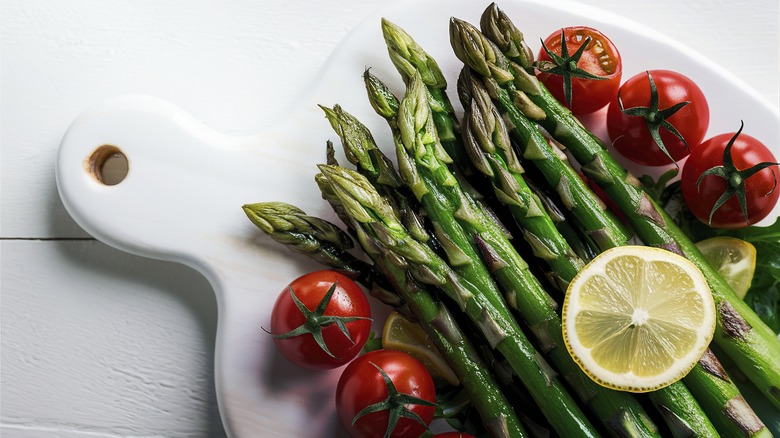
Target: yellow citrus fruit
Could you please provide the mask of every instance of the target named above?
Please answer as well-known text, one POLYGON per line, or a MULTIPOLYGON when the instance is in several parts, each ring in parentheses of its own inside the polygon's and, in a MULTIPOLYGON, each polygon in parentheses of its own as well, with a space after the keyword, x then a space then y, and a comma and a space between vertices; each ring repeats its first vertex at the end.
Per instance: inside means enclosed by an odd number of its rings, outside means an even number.
POLYGON ((394 310, 389 315, 384 324, 382 336, 382 348, 402 351, 419 360, 428 370, 432 376, 441 378, 453 385, 459 385, 459 379, 440 354, 430 338, 419 324, 408 319, 394 310))
POLYGON ((647 392, 662 388, 678 380, 688 373, 707 348, 713 336, 716 320, 716 310, 710 289, 702 273, 690 261, 679 255, 660 249, 641 246, 624 246, 608 250, 593 259, 569 284, 562 311, 564 339, 568 351, 588 376, 601 385, 614 389, 635 392, 647 392))
POLYGON ((714 237, 696 243, 697 247, 711 266, 717 270, 729 284, 740 299, 744 298, 749 289, 755 272, 756 262, 756 249, 751 243, 732 237, 714 237))

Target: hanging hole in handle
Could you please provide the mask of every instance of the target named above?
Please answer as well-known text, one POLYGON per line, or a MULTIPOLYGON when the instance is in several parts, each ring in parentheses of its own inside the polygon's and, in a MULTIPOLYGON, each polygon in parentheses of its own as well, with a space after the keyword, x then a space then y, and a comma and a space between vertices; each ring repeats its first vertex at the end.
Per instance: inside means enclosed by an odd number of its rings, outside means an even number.
POLYGON ((118 147, 111 145, 102 145, 93 152, 88 159, 87 166, 89 172, 96 180, 105 185, 112 186, 121 183, 127 175, 129 168, 127 157, 118 147))

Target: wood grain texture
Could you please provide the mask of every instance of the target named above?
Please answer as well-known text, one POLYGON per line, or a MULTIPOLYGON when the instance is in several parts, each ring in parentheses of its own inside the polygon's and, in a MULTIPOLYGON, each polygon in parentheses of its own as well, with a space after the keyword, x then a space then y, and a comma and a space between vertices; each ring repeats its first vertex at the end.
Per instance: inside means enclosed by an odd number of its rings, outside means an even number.
POLYGON ((2 323, 2 436, 64 435, 125 436, 142 435, 188 437, 221 434, 221 425, 214 401, 213 352, 216 312, 215 299, 203 277, 180 265, 149 260, 119 252, 96 241, 62 242, 2 242, 3 259, 1 275, 3 280, 2 323))
MULTIPOLYGON (((56 151, 65 129, 81 111, 107 98, 128 93, 146 93, 169 100, 215 129, 232 134, 252 134, 280 123, 295 105, 303 88, 317 79, 320 66, 348 31, 383 2, 377 0, 359 1, 170 1, 76 0, 57 2, 41 0, 6 0, 2 2, 2 109, 0 191, 0 237, 6 239, 87 237, 64 210, 56 192, 53 167, 56 151)), ((198 273, 182 266, 128 255, 93 241, 58 242, 5 240, 0 243, 2 299, 2 338, 0 435, 11 437, 49 437, 222 436, 213 384, 213 345, 217 314, 212 289, 198 273)), ((582 0, 650 26, 686 44, 747 81, 776 106, 778 102, 778 3, 772 0, 627 2, 616 0, 582 0)))

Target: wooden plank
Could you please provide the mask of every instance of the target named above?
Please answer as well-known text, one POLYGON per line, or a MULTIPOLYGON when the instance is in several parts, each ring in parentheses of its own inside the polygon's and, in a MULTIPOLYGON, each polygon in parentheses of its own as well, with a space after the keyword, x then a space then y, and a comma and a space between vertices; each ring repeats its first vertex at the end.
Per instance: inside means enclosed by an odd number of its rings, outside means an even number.
POLYGON ((0 433, 4 436, 158 436, 181 437, 224 435, 214 393, 213 358, 217 314, 215 297, 209 284, 200 274, 184 266, 141 258, 118 251, 96 241, 57 242, 3 241, 2 246, 2 396, 2 426, 0 433))

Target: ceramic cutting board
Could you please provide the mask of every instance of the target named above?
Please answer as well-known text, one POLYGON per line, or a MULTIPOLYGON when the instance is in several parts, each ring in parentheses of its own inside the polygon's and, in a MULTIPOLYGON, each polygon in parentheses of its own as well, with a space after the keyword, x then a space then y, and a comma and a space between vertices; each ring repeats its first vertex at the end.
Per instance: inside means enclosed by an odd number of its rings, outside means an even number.
MULTIPOLYGON (((322 437, 342 434, 334 416, 333 393, 340 370, 316 374, 294 367, 275 353, 270 337, 259 328, 269 321, 270 309, 279 291, 294 277, 320 267, 289 252, 262 236, 246 218, 240 207, 245 203, 278 200, 295 204, 313 215, 333 218, 314 184, 315 164, 323 162, 325 140, 337 140, 316 104, 332 105, 338 103, 369 126, 378 141, 391 154, 389 133, 382 119, 375 115, 366 100, 361 75, 368 66, 402 95, 403 84, 388 59, 380 29, 380 16, 401 25, 439 61, 453 89, 460 65, 449 47, 448 18, 453 15, 476 24, 488 2, 470 1, 398 2, 370 17, 350 33, 323 68, 316 83, 303 90, 299 108, 279 127, 250 137, 233 137, 209 129, 172 104, 150 96, 126 96, 110 100, 90 109, 76 119, 62 141, 56 168, 59 192, 68 211, 82 228, 98 239, 117 248, 141 256, 180 262, 197 269, 209 279, 217 296, 219 317, 215 372, 217 396, 225 427, 231 437, 322 437), (105 185, 95 174, 102 154, 118 150, 127 157, 128 173, 118 185, 105 185)), ((736 130, 743 119, 746 132, 773 146, 778 156, 778 112, 754 91, 707 60, 647 28, 614 15, 577 4, 559 2, 554 6, 533 1, 505 0, 499 4, 521 27, 534 50, 538 50, 538 39, 563 26, 583 24, 599 28, 612 38, 624 57, 624 79, 649 68, 671 68, 694 78, 709 98, 712 114, 709 135, 736 130)))

